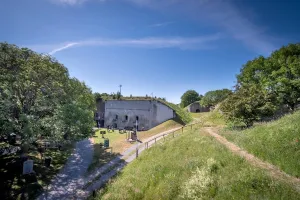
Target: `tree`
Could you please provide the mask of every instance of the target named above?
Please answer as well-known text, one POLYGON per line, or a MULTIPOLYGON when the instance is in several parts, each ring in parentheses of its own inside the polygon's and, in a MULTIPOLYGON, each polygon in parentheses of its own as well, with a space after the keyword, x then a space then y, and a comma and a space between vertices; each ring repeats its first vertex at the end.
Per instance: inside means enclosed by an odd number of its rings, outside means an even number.
POLYGON ((194 90, 189 90, 185 92, 181 97, 181 102, 180 104, 182 108, 183 106, 183 108, 194 102, 199 101, 199 94, 194 90))
MULTIPOLYGON (((53 130, 64 123, 57 124, 56 115, 62 108, 75 105, 79 108, 89 110, 93 110, 95 105, 93 96, 90 90, 82 83, 75 79, 70 79, 67 69, 50 56, 38 54, 26 48, 18 48, 17 46, 4 43, 0 43, 0 86, 1 90, 0 103, 0 129, 1 137, 13 132, 21 136, 23 142, 30 142, 35 140, 41 135, 49 137, 56 138, 53 130)), ((76 117, 80 118, 85 115, 78 115, 73 119, 76 123, 76 117)), ((75 135, 75 132, 70 133, 75 135)), ((60 127, 62 129, 67 127, 60 127)))
POLYGON ((249 87, 243 87, 238 90, 233 94, 231 95, 221 103, 220 109, 223 113, 227 120, 233 122, 240 122, 244 123, 247 127, 252 126, 254 121, 260 120, 264 117, 272 116, 277 107, 272 103, 275 97, 265 92, 259 88, 255 86, 251 86, 249 87))
POLYGON ((273 103, 276 104, 285 104, 289 106, 291 110, 294 110, 296 105, 300 103, 300 44, 290 44, 272 53, 270 57, 266 58, 261 56, 253 60, 246 63, 241 70, 241 73, 237 76, 238 82, 238 87, 241 87, 249 85, 255 85, 268 92, 268 93, 276 95, 277 97, 273 103))
POLYGON ((229 96, 229 95, 233 93, 229 90, 227 89, 224 89, 220 90, 216 90, 207 92, 201 100, 200 103, 201 105, 206 107, 209 106, 214 106, 221 102, 229 96))

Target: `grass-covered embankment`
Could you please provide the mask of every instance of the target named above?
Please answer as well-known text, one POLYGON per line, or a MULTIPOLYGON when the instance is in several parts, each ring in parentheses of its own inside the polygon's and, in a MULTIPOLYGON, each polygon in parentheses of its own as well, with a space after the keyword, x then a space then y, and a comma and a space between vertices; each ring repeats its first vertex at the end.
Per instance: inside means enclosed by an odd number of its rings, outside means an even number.
POLYGON ((252 128, 242 131, 226 131, 222 134, 229 140, 230 140, 254 155, 275 165, 287 173, 291 175, 296 177, 300 177, 300 111, 296 112, 296 113, 284 116, 284 117, 276 121, 268 123, 259 124, 252 128))
POLYGON ((200 133, 200 129, 186 130, 183 135, 167 142, 156 146, 142 153, 139 159, 130 164, 104 189, 98 195, 97 199, 213 199, 298 199, 300 194, 289 186, 269 176, 262 170, 251 165, 243 159, 229 152, 226 148, 204 133, 200 133))
POLYGON ((224 117, 222 115, 219 111, 220 110, 215 110, 210 112, 196 113, 191 113, 191 115, 195 120, 196 121, 200 121, 202 122, 204 126, 208 126, 221 127, 225 126, 226 124, 224 117))

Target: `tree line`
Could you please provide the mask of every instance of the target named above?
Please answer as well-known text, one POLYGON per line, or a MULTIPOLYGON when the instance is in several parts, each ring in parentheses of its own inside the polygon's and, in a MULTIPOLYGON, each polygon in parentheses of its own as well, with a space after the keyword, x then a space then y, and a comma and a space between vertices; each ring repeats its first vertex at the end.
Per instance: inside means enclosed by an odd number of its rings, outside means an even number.
POLYGON ((201 95, 197 92, 194 90, 189 90, 184 93, 181 97, 181 101, 180 105, 183 109, 192 103, 197 102, 199 102, 201 106, 206 107, 216 106, 217 104, 221 102, 229 96, 232 92, 231 90, 227 89, 222 89, 220 90, 215 90, 209 91, 203 95, 201 95))
POLYGON ((33 142, 41 138, 45 138, 57 141, 65 139, 74 140, 90 136, 92 134, 93 120, 93 112, 95 109, 95 103, 92 91, 86 85, 75 78, 71 78, 66 67, 65 67, 52 57, 48 55, 44 55, 36 53, 26 48, 20 48, 14 45, 4 43, 0 43, 0 134, 2 142, 7 142, 10 133, 14 133, 21 138, 22 143, 29 142, 33 142))
POLYGON ((242 67, 240 72, 237 76, 237 82, 234 93, 231 95, 222 103, 220 108, 223 112, 227 120, 232 122, 243 123, 247 126, 251 126, 255 121, 259 121, 272 116, 284 108, 286 108, 292 112, 296 109, 296 107, 300 102, 300 43, 296 44, 290 44, 275 51, 268 57, 261 56, 249 61, 242 67))
POLYGON ((226 89, 210 91, 203 96, 198 94, 195 90, 189 90, 182 95, 180 104, 183 108, 194 102, 198 102, 203 106, 213 106, 220 104, 220 110, 223 114, 228 122, 235 124, 243 125, 248 127, 253 125, 254 121, 259 121, 289 112, 293 112, 300 103, 300 43, 295 44, 290 44, 279 49, 273 52, 270 56, 266 57, 261 56, 249 61, 241 68, 240 72, 237 76, 237 83, 234 87, 233 91, 226 89))

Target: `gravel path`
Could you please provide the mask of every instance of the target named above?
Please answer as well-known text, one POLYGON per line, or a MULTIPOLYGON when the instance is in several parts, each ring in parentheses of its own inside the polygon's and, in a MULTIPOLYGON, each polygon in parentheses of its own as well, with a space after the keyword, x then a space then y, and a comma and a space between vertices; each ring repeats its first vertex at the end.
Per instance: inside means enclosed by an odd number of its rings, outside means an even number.
MULTIPOLYGON (((129 163, 136 159, 136 155, 135 153, 136 149, 136 145, 134 145, 123 152, 121 156, 118 157, 113 160, 89 175, 85 182, 93 180, 97 176, 101 175, 98 180, 96 180, 89 186, 85 189, 83 189, 77 190, 76 197, 76 199, 85 199, 91 195, 93 191, 98 189, 102 187, 106 182, 121 170, 129 163), (109 170, 107 169, 112 168, 114 169, 109 170), (108 172, 103 174, 103 172, 106 172, 107 170, 108 172), (124 162, 119 162, 121 161, 126 161, 124 162)), ((145 150, 145 146, 144 143, 149 142, 147 143, 149 148, 155 144, 155 140, 152 139, 157 138, 156 142, 162 139, 163 139, 163 135, 172 133, 176 131, 181 129, 181 127, 178 128, 175 128, 155 135, 145 140, 143 144, 140 144, 139 147, 139 153, 140 153, 145 150)))
POLYGON ((72 194, 74 194, 75 189, 78 188, 82 178, 93 158, 93 145, 89 139, 82 140, 84 141, 77 142, 75 150, 69 158, 66 164, 59 174, 53 179, 51 184, 49 185, 47 190, 37 199, 41 200, 48 199, 54 200, 57 199, 71 199, 72 194))
MULTIPOLYGON (((123 169, 126 165, 128 163, 134 160, 136 157, 135 150, 136 152, 136 145, 132 146, 125 151, 119 156, 115 158, 103 166, 97 169, 85 177, 85 173, 88 167, 92 160, 93 156, 93 146, 90 140, 85 140, 77 143, 75 152, 71 156, 63 169, 56 177, 48 187, 48 191, 41 195, 38 199, 43 200, 47 199, 51 200, 62 199, 60 200, 71 199, 85 199, 92 194, 93 190, 97 190, 119 171, 123 169), (91 185, 84 189, 82 188, 91 181, 95 181, 91 185), (93 180, 97 177, 100 178, 97 180, 93 180)), ((141 144, 139 144, 139 153, 146 149, 144 143, 149 142, 147 147, 151 147, 155 142, 153 139, 157 137, 157 141, 163 139, 163 135, 171 133, 182 128, 179 127, 155 135, 147 139, 141 144)))

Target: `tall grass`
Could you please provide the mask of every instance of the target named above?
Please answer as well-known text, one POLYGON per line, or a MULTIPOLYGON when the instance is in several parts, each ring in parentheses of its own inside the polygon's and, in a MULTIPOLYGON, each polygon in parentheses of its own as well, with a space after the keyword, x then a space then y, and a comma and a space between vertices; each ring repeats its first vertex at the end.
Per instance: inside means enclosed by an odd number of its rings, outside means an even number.
POLYGON ((300 178, 300 111, 296 112, 296 113, 288 115, 276 121, 257 125, 253 128, 242 131, 226 131, 222 134, 228 139, 232 141, 256 156, 273 164, 276 165, 284 171, 289 174, 300 178))
POLYGON ((129 165, 117 176, 115 180, 99 193, 97 199, 201 199, 298 199, 300 194, 287 185, 271 178, 262 170, 249 165, 245 160, 231 153, 223 146, 218 143, 212 138, 203 134, 199 134, 200 130, 194 129, 191 131, 186 131, 183 136, 178 137, 163 144, 158 145, 142 153, 140 157, 129 165))
POLYGON ((218 110, 215 110, 210 112, 196 113, 191 113, 192 117, 196 118, 194 119, 202 121, 204 125, 209 126, 225 126, 226 124, 225 120, 223 116, 218 110))

